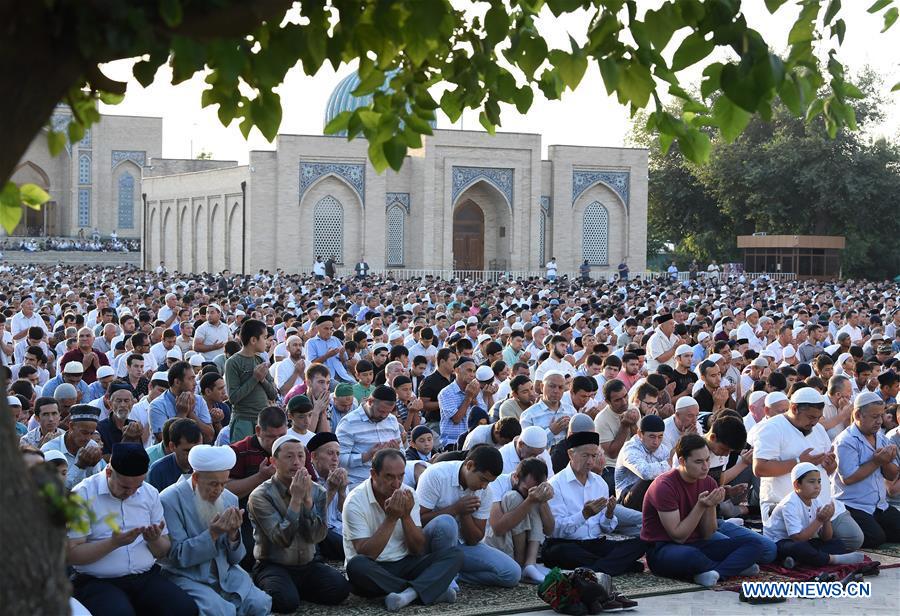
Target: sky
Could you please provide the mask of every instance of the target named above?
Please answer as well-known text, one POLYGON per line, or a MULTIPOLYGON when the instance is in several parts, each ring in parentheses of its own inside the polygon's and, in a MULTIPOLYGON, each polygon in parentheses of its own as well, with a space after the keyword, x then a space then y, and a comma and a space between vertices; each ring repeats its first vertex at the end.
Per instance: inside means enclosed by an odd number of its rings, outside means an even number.
MULTIPOLYGON (((132 60, 122 60, 103 66, 104 72, 112 78, 129 82, 125 100, 117 106, 100 105, 103 113, 120 115, 161 116, 163 120, 163 156, 167 158, 194 158, 203 150, 218 159, 247 163, 249 150, 275 149, 255 128, 245 141, 235 121, 228 127, 221 126, 216 114, 216 107, 200 108, 200 97, 205 86, 202 74, 177 86, 171 86, 171 73, 167 66, 161 67, 153 84, 145 89, 131 77, 132 60)), ((547 146, 556 144, 615 147, 628 145, 631 122, 627 109, 607 95, 596 65, 590 65, 577 91, 567 91, 560 101, 549 101, 536 89, 533 107, 524 116, 508 105, 503 107, 501 131, 541 134, 545 155, 547 146)), ((885 34, 881 34, 882 18, 867 14, 868 0, 845 2, 841 13, 847 24, 847 33, 839 58, 851 73, 869 65, 885 77, 885 93, 900 79, 900 23, 885 34)), ((283 106, 282 134, 322 134, 324 111, 329 95, 341 79, 352 72, 353 67, 344 65, 336 73, 327 62, 315 76, 305 76, 299 68, 293 69, 279 89, 283 106)), ((775 49, 786 47, 787 34, 798 9, 795 4, 787 4, 773 16, 768 14, 762 0, 744 0, 744 11, 751 26, 760 31, 775 49)), ((551 47, 568 48, 568 35, 583 43, 587 20, 583 14, 572 14, 559 21, 545 10, 538 25, 551 47)), ((887 121, 874 129, 875 135, 897 139, 900 134, 900 91, 889 95, 890 107, 887 121)), ((481 130, 476 111, 470 111, 454 125, 438 111, 438 129, 481 130)), ((704 64, 682 71, 684 83, 698 83, 704 64)), ((667 48, 669 56, 677 47, 682 34, 676 36, 667 48)), ((652 8, 660 2, 640 0, 640 10, 652 8)))

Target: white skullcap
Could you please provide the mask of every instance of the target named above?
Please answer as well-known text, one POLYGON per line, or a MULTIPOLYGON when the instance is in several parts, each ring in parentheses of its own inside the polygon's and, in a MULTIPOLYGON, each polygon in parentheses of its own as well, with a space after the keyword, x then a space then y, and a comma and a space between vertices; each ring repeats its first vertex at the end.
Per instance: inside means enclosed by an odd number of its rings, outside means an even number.
POLYGON ((678 399, 675 409, 676 411, 684 409, 689 407, 696 406, 699 408, 699 404, 693 397, 689 396, 685 396, 678 399))
POLYGON ((547 435, 545 430, 538 426, 529 426, 522 431, 520 438, 523 443, 529 447, 537 449, 544 449, 547 444, 547 435))
POLYGON ((207 310, 211 309, 215 309, 216 310, 221 314, 223 314, 223 310, 222 309, 218 304, 214 303, 210 303, 207 308, 207 310))
POLYGON ((465 329, 466 323, 462 321, 458 321, 454 324, 453 329, 457 329, 461 327, 465 329))
POLYGON ((473 316, 468 317, 467 321, 466 319, 466 324, 478 324, 478 322, 479 322, 477 317, 473 315, 473 316))
POLYGON ((295 335, 289 335, 285 341, 285 345, 289 344, 296 340, 297 341, 302 343, 302 338, 299 337, 301 336, 295 335))
POLYGON ((21 408, 23 406, 21 401, 18 397, 13 395, 9 395, 7 398, 7 402, 8 406, 17 406, 21 408))
POLYGON ((275 440, 272 447, 272 456, 275 456, 278 449, 284 444, 288 442, 297 442, 302 444, 302 440, 295 435, 289 432, 275 440))
POLYGON ((725 358, 720 354, 718 353, 713 353, 706 359, 711 362, 715 363, 725 358))
POLYGON ((731 351, 731 359, 734 360, 741 359, 743 356, 737 351, 731 351))
POLYGON ((751 406, 757 403, 762 399, 767 397, 766 391, 753 391, 750 395, 748 401, 751 406))
POLYGON ((770 408, 776 404, 783 401, 788 401, 787 396, 783 392, 779 391, 775 391, 770 393, 766 396, 765 403, 766 407, 770 408))
POLYGON ((111 366, 105 365, 99 367, 96 372, 97 379, 101 379, 103 378, 115 376, 115 371, 111 366))
POLYGON ((191 357, 188 361, 192 367, 199 367, 203 365, 203 361, 204 359, 202 355, 196 354, 191 357))
POLYGON ((768 362, 762 357, 758 357, 753 359, 750 366, 762 368, 768 367, 768 362))
POLYGON ((508 327, 504 327, 499 331, 500 335, 509 335, 513 332, 511 328, 507 326, 508 327))
POLYGON ((824 404, 825 401, 823 396, 818 391, 812 387, 804 387, 794 392, 790 398, 790 402, 796 404, 824 404))
POLYGON ((688 353, 693 354, 693 349, 690 345, 682 344, 677 347, 675 354, 677 356, 683 355, 688 353))
POLYGON ((163 382, 168 383, 168 375, 167 371, 159 371, 152 374, 151 378, 151 382, 163 382))
POLYGON ((548 370, 543 376, 542 378, 545 382, 549 376, 559 376, 565 379, 566 377, 565 373, 559 370, 548 370))
POLYGON ((787 359, 788 358, 795 357, 796 355, 796 350, 792 347, 794 346, 788 346, 783 349, 783 358, 787 359))
POLYGON ((481 366, 477 368, 475 376, 478 381, 484 382, 493 380, 495 375, 493 371, 490 367, 486 366, 481 366))
POLYGON ((170 359, 182 360, 183 355, 181 349, 177 346, 176 346, 166 352, 166 359, 170 359))
POLYGON ((792 482, 796 481, 800 478, 807 473, 814 471, 819 471, 819 468, 815 465, 809 462, 801 462, 793 467, 791 471, 791 478, 792 482))
POLYGON ((49 462, 57 460, 60 460, 68 464, 68 461, 65 456, 61 451, 57 450, 51 450, 47 451, 44 451, 44 458, 45 462, 49 462))
POLYGON ((484 342, 489 341, 492 339, 490 335, 486 334, 482 334, 478 336, 477 340, 477 344, 480 345, 484 342))
POLYGON ((77 361, 69 361, 63 369, 63 374, 81 374, 85 371, 82 363, 77 361))
POLYGON ((233 449, 228 446, 197 445, 190 449, 188 461, 193 471, 205 472, 203 471, 212 472, 231 470, 234 466, 236 462, 236 455, 233 449))
POLYGON ((757 310, 755 309, 750 309, 746 311, 745 316, 749 317, 754 315, 758 315, 759 314, 757 310))
POLYGON ((709 333, 704 331, 705 332, 700 332, 698 335, 698 342, 702 342, 709 338, 710 334, 709 333))
POLYGON ((859 409, 870 404, 884 404, 884 400, 877 393, 865 390, 857 395, 854 401, 854 408, 859 409))

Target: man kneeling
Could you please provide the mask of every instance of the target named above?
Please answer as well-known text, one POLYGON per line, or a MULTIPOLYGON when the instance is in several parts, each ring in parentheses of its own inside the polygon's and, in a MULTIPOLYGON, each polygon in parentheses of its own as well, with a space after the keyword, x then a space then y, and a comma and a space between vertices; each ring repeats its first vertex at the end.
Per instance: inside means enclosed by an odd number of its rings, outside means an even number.
POLYGON ((163 563, 164 571, 172 581, 190 595, 197 604, 201 614, 236 614, 242 616, 264 616, 271 611, 272 598, 254 585, 249 574, 238 565, 245 553, 240 531, 244 512, 238 508, 238 497, 223 488, 236 461, 236 455, 230 447, 215 447, 208 445, 198 445, 191 449, 188 459, 193 472, 190 479, 169 486, 160 495, 172 547, 168 557, 163 563))
POLYGON ((749 537, 711 539, 717 528, 716 507, 725 497, 725 489, 709 476, 710 452, 706 439, 696 434, 685 434, 675 447, 680 466, 661 475, 653 481, 644 498, 641 538, 651 543, 647 551, 647 560, 652 572, 658 575, 676 578, 691 576, 696 583, 712 587, 722 577, 741 575, 753 575, 759 572, 758 562, 763 553, 765 546, 749 537))
POLYGON ((382 449, 375 454, 369 478, 349 493, 343 508, 344 550, 347 557, 347 573, 355 594, 372 597, 386 595, 385 604, 390 611, 396 611, 418 599, 426 606, 441 601, 452 603, 456 600, 456 592, 448 587, 462 566, 463 554, 457 546, 426 554, 426 538, 420 526, 420 513, 414 490, 403 483, 406 466, 404 456, 396 449, 382 449))
POLYGON ((541 583, 549 571, 536 563, 539 549, 545 537, 554 531, 554 519, 548 503, 553 496, 553 489, 546 481, 548 472, 545 462, 538 458, 528 458, 521 461, 514 473, 499 476, 491 485, 493 496, 485 543, 504 552, 515 560, 522 568, 522 581, 534 583, 541 583))

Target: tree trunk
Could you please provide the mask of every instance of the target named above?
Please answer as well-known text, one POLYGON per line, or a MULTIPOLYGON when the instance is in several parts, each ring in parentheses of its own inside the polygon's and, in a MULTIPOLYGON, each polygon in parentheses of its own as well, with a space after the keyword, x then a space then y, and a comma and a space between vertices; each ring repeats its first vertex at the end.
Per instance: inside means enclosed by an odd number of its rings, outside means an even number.
MULTIPOLYGON (((44 499, 38 490, 38 483, 60 482, 52 476, 55 470, 43 466, 31 473, 26 468, 19 450, 15 423, 6 402, 3 398, 0 402, 0 508, 3 512, 3 522, 0 526, 0 544, 4 555, 0 562, 0 605, 5 614, 63 615, 68 613, 68 601, 71 591, 65 568, 65 550, 66 530, 64 526, 54 521, 44 499)), ((6 382, 0 382, 5 392, 6 382)))

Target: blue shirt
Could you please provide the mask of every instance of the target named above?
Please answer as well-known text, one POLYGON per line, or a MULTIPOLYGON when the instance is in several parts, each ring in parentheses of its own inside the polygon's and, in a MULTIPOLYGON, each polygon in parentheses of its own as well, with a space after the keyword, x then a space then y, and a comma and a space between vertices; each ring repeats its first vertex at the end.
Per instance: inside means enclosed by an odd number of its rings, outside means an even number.
MULTIPOLYGON (((177 416, 175 397, 170 390, 166 392, 151 402, 149 411, 150 427, 151 433, 156 434, 161 433, 164 424, 167 419, 177 416)), ((194 394, 195 400, 195 413, 199 420, 207 424, 211 425, 211 417, 206 403, 202 396, 194 394)))
MULTIPOLYGON (((65 382, 61 373, 55 377, 47 381, 42 390, 42 396, 52 397, 57 387, 65 382)), ((89 387, 83 380, 81 380, 75 385, 76 389, 82 393, 82 398, 81 403, 86 404, 94 399, 90 396, 89 387)))
POLYGON ((98 380, 88 386, 88 398, 82 400, 83 403, 87 403, 99 398, 102 398, 106 391, 102 383, 98 380))
MULTIPOLYGON (((323 356, 330 350, 337 348, 342 348, 342 343, 338 338, 334 337, 324 340, 317 335, 308 341, 306 345, 306 354, 307 362, 312 363, 318 358, 323 356)), ((331 375, 339 381, 355 383, 356 381, 347 371, 340 359, 340 352, 323 362, 325 366, 329 368, 331 375)))
POLYGON ((452 444, 456 444, 460 436, 468 430, 468 416, 475 403, 471 404, 461 419, 457 424, 452 421, 452 417, 458 410, 460 405, 466 397, 464 392, 454 380, 451 384, 443 388, 438 395, 438 400, 440 412, 440 443, 442 447, 452 444))
POLYGON ((174 453, 170 453, 153 463, 150 467, 147 476, 146 482, 152 485, 160 492, 171 485, 175 484, 184 473, 178 466, 176 462, 174 453))
POLYGON ((850 476, 858 470, 860 466, 871 460, 876 449, 891 445, 880 429, 876 434, 876 447, 872 446, 854 422, 836 437, 834 444, 838 466, 834 478, 834 496, 847 507, 859 510, 872 515, 876 509, 885 510, 888 506, 886 495, 885 479, 880 467, 859 482, 849 485, 844 484, 844 478, 850 476))

